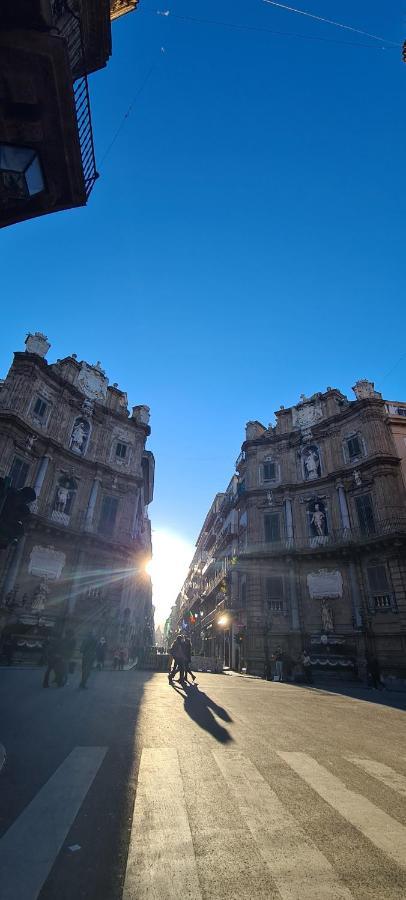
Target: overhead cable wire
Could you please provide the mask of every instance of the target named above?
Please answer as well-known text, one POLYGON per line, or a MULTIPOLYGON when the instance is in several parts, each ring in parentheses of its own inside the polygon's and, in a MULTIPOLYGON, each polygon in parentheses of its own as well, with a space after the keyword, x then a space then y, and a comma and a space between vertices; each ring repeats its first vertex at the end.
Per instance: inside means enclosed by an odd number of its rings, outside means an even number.
POLYGON ((400 43, 381 37, 358 28, 323 17, 301 9, 295 8, 279 2, 276 0, 264 0, 262 1, 274 7, 280 8, 290 12, 298 14, 312 19, 318 21, 340 28, 362 35, 371 39, 390 44, 399 48, 400 43))
MULTIPOLYGON (((147 84, 153 72, 157 65, 157 63, 153 63, 150 67, 144 78, 131 101, 129 106, 118 127, 100 162, 100 167, 102 166, 109 154, 126 122, 130 115, 133 108, 147 84)), ((163 48, 161 48, 162 52, 163 48)))
POLYGON ((170 10, 161 11, 157 10, 155 14, 166 17, 170 17, 179 21, 189 22, 198 25, 206 25, 267 34, 275 36, 293 38, 308 41, 313 41, 344 46, 351 46, 374 50, 391 49, 395 48, 377 47, 368 43, 363 43, 359 41, 348 41, 331 38, 323 37, 319 35, 311 35, 289 31, 283 31, 260 26, 217 20, 204 19, 185 15, 181 15, 174 13, 170 10))

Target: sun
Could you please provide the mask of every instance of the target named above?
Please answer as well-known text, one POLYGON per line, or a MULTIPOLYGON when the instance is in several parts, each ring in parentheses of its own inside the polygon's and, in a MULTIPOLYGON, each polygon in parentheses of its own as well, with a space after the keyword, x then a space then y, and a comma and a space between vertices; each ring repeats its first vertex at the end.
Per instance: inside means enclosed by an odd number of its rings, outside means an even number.
POLYGON ((145 570, 151 578, 153 591, 153 603, 155 607, 155 620, 156 624, 163 622, 167 618, 186 577, 195 549, 193 544, 175 533, 161 529, 152 531, 152 558, 146 563, 145 570))

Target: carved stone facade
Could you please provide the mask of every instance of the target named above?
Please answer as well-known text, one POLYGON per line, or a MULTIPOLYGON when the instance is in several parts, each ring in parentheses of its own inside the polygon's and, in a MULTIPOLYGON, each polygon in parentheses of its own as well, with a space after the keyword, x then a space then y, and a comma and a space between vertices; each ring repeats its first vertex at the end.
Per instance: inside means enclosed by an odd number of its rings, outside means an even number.
POLYGON ((111 643, 138 647, 152 642, 153 622, 151 583, 144 566, 151 554, 151 533, 147 510, 153 496, 154 458, 145 443, 150 432, 144 405, 128 412, 126 394, 110 384, 100 366, 78 361, 74 354, 49 365, 45 358, 50 345, 44 335, 38 334, 27 337, 26 352, 16 352, 11 368, 0 389, 0 476, 9 475, 15 488, 31 485, 37 494, 25 535, 17 545, 0 553, 0 626, 15 629, 53 629, 59 624, 71 624, 77 633, 92 627, 111 643))
POLYGON ((309 398, 303 397, 295 407, 276 412, 276 424, 267 428, 259 423, 249 423, 238 466, 240 484, 237 504, 240 520, 247 523, 239 539, 238 566, 246 583, 248 670, 262 674, 273 653, 279 649, 295 661, 306 648, 316 670, 365 674, 367 657, 377 656, 385 675, 406 678, 406 492, 402 474, 402 450, 404 443, 394 440, 393 415, 372 383, 364 380, 354 385, 355 401, 349 401, 340 391, 330 388, 309 398))
POLYGON ((198 538, 194 560, 171 617, 171 628, 188 628, 196 650, 222 657, 235 669, 246 665, 248 672, 262 675, 276 652, 281 651, 293 666, 308 649, 315 670, 337 675, 365 677, 368 658, 377 657, 386 678, 406 678, 406 484, 401 475, 406 459, 406 403, 385 403, 371 381, 363 380, 354 385, 355 400, 350 401, 338 390, 331 388, 310 398, 302 397, 295 407, 276 412, 276 424, 267 427, 257 421, 247 422, 246 437, 237 464, 238 480, 232 479, 226 492, 215 497, 198 538))

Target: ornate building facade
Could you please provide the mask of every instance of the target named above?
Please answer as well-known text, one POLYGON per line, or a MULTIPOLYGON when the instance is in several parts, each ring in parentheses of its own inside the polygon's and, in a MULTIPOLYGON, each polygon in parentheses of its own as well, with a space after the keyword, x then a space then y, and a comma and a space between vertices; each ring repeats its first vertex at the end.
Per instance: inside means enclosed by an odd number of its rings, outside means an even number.
POLYGON ((233 478, 225 493, 216 495, 199 536, 194 559, 176 606, 178 627, 188 628, 202 652, 223 657, 227 665, 263 675, 274 653, 280 651, 294 663, 307 648, 315 671, 365 676, 367 658, 378 657, 384 676, 406 678, 406 490, 403 476, 406 459, 406 403, 385 403, 370 381, 358 381, 354 388, 355 400, 350 401, 338 390, 330 388, 276 413, 276 424, 267 427, 256 421, 247 423, 246 436, 237 464, 238 478, 233 478))
POLYGON ((74 354, 49 365, 45 358, 50 346, 44 334, 28 334, 25 352, 15 352, 13 363, 0 389, 0 476, 9 475, 14 488, 32 485, 37 496, 25 534, 16 546, 0 552, 0 624, 17 632, 43 632, 69 622, 78 633, 93 628, 111 644, 119 642, 122 646, 139 648, 153 643, 153 614, 150 577, 145 573, 145 565, 151 555, 151 533, 147 510, 153 497, 154 457, 145 444, 150 431, 148 406, 136 406, 129 414, 126 394, 115 384, 111 386, 101 366, 78 360, 74 354))

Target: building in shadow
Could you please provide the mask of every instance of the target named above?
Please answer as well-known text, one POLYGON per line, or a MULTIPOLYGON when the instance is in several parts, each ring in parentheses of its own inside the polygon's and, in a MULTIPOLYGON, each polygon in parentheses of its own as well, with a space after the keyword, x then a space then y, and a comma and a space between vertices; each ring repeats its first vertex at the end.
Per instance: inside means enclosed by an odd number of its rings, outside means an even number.
POLYGON ((111 385, 100 365, 78 360, 74 354, 50 364, 45 358, 50 346, 44 334, 28 334, 25 352, 16 352, 10 369, 0 389, 0 476, 10 475, 12 486, 18 489, 28 485, 34 487, 36 498, 24 535, 16 545, 0 552, 0 618, 2 626, 17 633, 40 634, 68 624, 79 634, 93 628, 110 646, 119 644, 136 653, 144 646, 153 645, 153 612, 150 579, 144 568, 151 555, 151 531, 147 508, 153 497, 154 457, 145 445, 150 432, 148 406, 139 405, 128 411, 126 394, 115 384, 111 385))
POLYGON ((88 83, 88 75, 105 66, 112 51, 111 21, 135 8, 138 0, 2 0, 0 12, 0 227, 40 215, 86 204, 97 176, 88 83))

